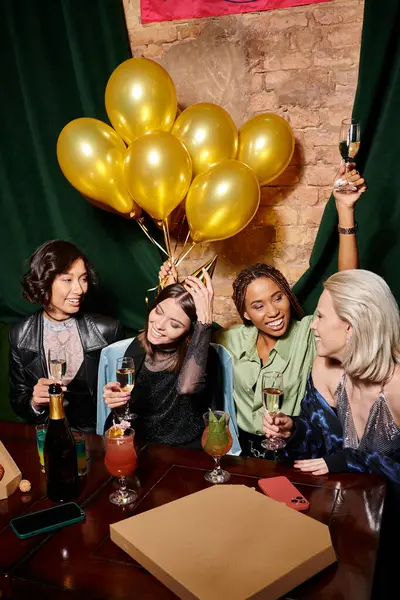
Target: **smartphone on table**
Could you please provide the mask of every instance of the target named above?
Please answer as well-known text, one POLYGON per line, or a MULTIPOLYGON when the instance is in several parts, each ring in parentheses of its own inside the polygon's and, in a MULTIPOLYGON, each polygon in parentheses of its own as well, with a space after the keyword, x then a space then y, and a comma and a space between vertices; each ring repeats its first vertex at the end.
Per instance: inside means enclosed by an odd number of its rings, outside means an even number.
POLYGON ((10 521, 10 525, 13 530, 20 539, 25 539, 40 534, 55 530, 65 526, 83 521, 85 518, 85 512, 74 502, 67 503, 15 518, 10 521))
POLYGON ((308 501, 290 481, 287 477, 282 476, 267 478, 258 480, 259 488, 269 497, 277 501, 285 503, 286 505, 299 511, 305 511, 309 509, 310 505, 308 501))

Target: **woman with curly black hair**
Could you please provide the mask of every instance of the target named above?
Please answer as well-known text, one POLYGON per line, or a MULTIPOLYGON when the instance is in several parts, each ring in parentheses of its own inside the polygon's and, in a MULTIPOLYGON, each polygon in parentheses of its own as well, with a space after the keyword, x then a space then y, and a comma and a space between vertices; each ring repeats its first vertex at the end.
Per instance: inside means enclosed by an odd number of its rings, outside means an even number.
POLYGON ((98 364, 102 348, 124 337, 119 322, 104 316, 82 312, 82 304, 89 289, 97 285, 96 275, 90 262, 84 254, 70 242, 59 240, 45 242, 30 258, 30 267, 22 282, 24 299, 42 306, 40 310, 12 327, 10 333, 10 399, 12 408, 17 415, 30 423, 46 423, 48 416, 49 386, 54 380, 50 379, 49 366, 49 352, 66 360, 66 372, 62 379, 66 403, 65 412, 72 428, 88 432, 94 431, 96 422, 96 397, 98 364))

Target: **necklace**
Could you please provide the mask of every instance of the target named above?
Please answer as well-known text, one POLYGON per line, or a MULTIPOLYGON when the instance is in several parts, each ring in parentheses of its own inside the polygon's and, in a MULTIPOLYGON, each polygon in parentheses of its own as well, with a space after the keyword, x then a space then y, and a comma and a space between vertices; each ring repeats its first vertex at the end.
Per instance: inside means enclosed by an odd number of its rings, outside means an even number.
POLYGON ((152 356, 146 355, 145 361, 145 365, 153 371, 162 371, 167 370, 172 367, 176 363, 177 357, 177 349, 168 349, 168 351, 164 351, 157 349, 152 356))
POLYGON ((59 323, 64 323, 65 325, 67 321, 68 322, 74 319, 73 315, 62 319, 58 319, 49 314, 47 310, 44 308, 43 307, 43 312, 47 314, 50 319, 50 321, 55 321, 59 323))

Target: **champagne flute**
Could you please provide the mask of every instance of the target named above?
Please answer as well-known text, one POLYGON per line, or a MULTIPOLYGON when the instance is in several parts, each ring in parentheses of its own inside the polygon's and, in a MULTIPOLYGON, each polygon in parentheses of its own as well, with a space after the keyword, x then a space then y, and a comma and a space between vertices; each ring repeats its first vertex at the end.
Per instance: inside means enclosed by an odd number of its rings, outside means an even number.
POLYGON ((49 349, 48 354, 48 362, 49 374, 51 378, 57 381, 62 383, 65 375, 67 366, 65 348, 61 348, 59 349, 49 349))
MULTIPOLYGON (((283 377, 281 373, 277 372, 269 372, 262 375, 262 401, 265 409, 273 419, 279 414, 282 404, 284 396, 283 387, 283 377)), ((262 447, 268 450, 275 451, 285 447, 286 443, 283 439, 275 437, 267 438, 261 442, 262 447)))
MULTIPOLYGON (((339 151, 345 163, 346 171, 348 172, 350 163, 353 162, 359 150, 360 144, 360 124, 357 120, 351 119, 344 119, 341 124, 339 139, 339 151)), ((348 182, 339 178, 335 183, 333 189, 341 193, 353 193, 357 191, 357 187, 348 182)))
MULTIPOLYGON (((132 392, 135 385, 135 368, 133 358, 129 357, 121 357, 117 359, 116 376, 116 380, 120 385, 120 390, 124 392, 132 392)), ((118 414, 120 418, 131 423, 136 416, 130 409, 129 400, 124 407, 124 411, 118 414)))
POLYGON ((202 436, 201 443, 203 448, 206 453, 213 457, 215 462, 215 466, 213 470, 205 474, 205 479, 211 483, 217 484, 227 482, 230 478, 230 473, 220 468, 220 459, 232 448, 232 439, 229 428, 229 414, 223 411, 217 411, 209 410, 209 412, 204 413, 203 417, 205 424, 205 429, 202 436))

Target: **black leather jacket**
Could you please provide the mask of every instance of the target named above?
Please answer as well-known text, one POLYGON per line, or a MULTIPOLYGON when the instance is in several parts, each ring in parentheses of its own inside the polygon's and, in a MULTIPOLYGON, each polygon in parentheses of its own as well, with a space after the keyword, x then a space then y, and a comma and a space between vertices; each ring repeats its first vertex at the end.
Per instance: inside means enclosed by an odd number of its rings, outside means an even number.
MULTIPOLYGON (((32 409, 31 402, 34 387, 40 378, 47 378, 48 376, 43 347, 43 323, 42 310, 12 326, 10 331, 9 340, 10 344, 9 365, 11 407, 18 416, 31 423, 46 423, 48 416, 48 409, 37 415, 32 409)), ((71 402, 66 408, 66 415, 72 427, 89 431, 95 429, 98 368, 101 349, 125 337, 118 321, 101 315, 84 313, 77 316, 77 324, 82 344, 84 356, 82 368, 84 393, 79 402, 71 402)))

